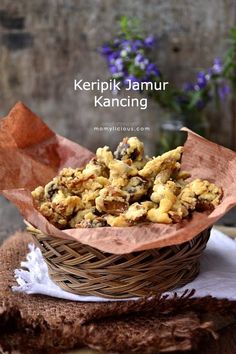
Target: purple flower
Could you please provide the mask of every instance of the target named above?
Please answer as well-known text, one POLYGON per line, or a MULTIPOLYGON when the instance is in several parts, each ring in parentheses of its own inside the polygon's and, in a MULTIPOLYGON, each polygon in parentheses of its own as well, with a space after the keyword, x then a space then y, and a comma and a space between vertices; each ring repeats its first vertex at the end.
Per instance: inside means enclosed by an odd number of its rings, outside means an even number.
POLYGON ((108 44, 104 44, 100 49, 100 53, 106 56, 112 53, 112 49, 108 44))
POLYGON ((153 35, 149 35, 144 41, 145 46, 148 47, 153 47, 153 46, 155 43, 155 37, 153 35))
POLYGON ((207 79, 205 73, 203 72, 199 72, 197 75, 197 84, 195 88, 198 90, 198 89, 202 89, 206 87, 207 83, 207 79))
POLYGON ((143 47, 143 41, 138 39, 132 40, 123 39, 120 41, 120 45, 121 49, 126 51, 127 52, 133 52, 137 51, 141 48, 143 47))
POLYGON ((124 50, 128 52, 132 49, 131 48, 132 41, 124 39, 122 41, 121 39, 120 45, 122 48, 124 50))
POLYGON ((109 68, 109 69, 111 73, 114 77, 119 77, 123 76, 123 62, 122 58, 118 57, 119 58, 115 59, 110 63, 109 68))
POLYGON ((113 42, 113 43, 115 47, 119 47, 119 46, 121 42, 122 41, 118 38, 115 38, 113 42))
POLYGON ((121 71, 123 68, 123 62, 122 58, 118 58, 115 60, 115 64, 119 71, 121 71))
POLYGON ((107 59, 110 64, 114 63, 115 59, 117 59, 119 57, 120 53, 120 52, 113 51, 113 53, 112 51, 109 55, 108 53, 107 59))
POLYGON ((150 61, 141 54, 139 52, 136 56, 134 61, 136 66, 139 66, 141 69, 145 69, 149 62, 150 61))
POLYGON ((142 40, 137 39, 137 40, 132 41, 131 46, 132 51, 135 51, 143 47, 143 43, 142 40))
POLYGON ((146 68, 146 71, 147 75, 151 75, 160 76, 159 70, 158 70, 157 66, 153 63, 149 63, 146 68))
POLYGON ((221 99, 224 99, 226 95, 228 95, 230 92, 230 87, 226 84, 224 82, 222 86, 221 84, 218 88, 218 94, 221 99))
POLYGON ((109 69, 111 73, 111 74, 115 74, 119 73, 119 71, 117 67, 118 66, 112 65, 111 66, 110 64, 109 69))
POLYGON ((207 81, 211 80, 213 73, 213 69, 211 68, 209 69, 208 69, 206 74, 205 75, 205 76, 207 80, 207 81))
POLYGON ((138 64, 142 62, 143 62, 144 58, 144 56, 142 54, 138 53, 135 58, 135 63, 139 63, 138 64))
POLYGON ((221 73, 223 69, 222 62, 220 58, 215 58, 214 61, 214 63, 212 68, 212 72, 215 74, 221 74, 221 73))

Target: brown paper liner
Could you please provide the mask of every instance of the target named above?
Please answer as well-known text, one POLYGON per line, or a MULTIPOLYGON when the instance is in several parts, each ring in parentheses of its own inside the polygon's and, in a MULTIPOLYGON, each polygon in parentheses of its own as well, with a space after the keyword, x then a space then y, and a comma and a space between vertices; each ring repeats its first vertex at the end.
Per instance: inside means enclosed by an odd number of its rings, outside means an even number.
POLYGON ((76 240, 82 243, 113 254, 123 254, 141 250, 163 247, 188 241, 205 229, 212 225, 236 204, 236 153, 228 149, 211 142, 186 129, 188 133, 188 137, 184 149, 182 164, 182 168, 191 172, 193 178, 204 178, 223 188, 224 195, 220 204, 210 214, 194 212, 192 218, 177 224, 168 225, 152 223, 129 227, 115 227, 85 228, 60 230, 51 224, 34 208, 30 191, 39 185, 44 185, 56 175, 61 168, 66 167, 74 168, 84 165, 94 154, 81 146, 54 133, 44 122, 21 103, 17 103, 7 116, 0 121, 0 189, 2 194, 17 206, 24 218, 44 233, 57 237, 76 240))

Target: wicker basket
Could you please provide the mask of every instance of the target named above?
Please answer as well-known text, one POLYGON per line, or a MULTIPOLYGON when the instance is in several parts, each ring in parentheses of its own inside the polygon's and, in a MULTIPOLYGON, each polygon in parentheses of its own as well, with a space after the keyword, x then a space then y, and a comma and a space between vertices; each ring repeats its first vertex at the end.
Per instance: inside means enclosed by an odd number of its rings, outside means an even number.
POLYGON ((106 253, 94 248, 75 241, 56 238, 44 234, 40 231, 27 223, 27 230, 32 234, 37 246, 40 248, 44 258, 47 263, 50 277, 58 286, 66 291, 76 294, 89 296, 90 295, 116 299, 146 296, 163 292, 177 288, 182 286, 193 280, 197 275, 199 271, 199 259, 204 249, 209 238, 210 229, 205 230, 190 241, 177 245, 165 247, 158 249, 152 249, 128 254, 118 255, 106 253))

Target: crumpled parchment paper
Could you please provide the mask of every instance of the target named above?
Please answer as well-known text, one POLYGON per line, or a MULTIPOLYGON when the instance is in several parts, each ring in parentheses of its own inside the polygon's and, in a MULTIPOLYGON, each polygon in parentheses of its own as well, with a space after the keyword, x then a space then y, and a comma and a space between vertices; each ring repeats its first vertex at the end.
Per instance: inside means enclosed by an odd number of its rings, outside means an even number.
MULTIPOLYGON (((215 183, 223 188, 224 195, 220 204, 211 214, 194 212, 191 220, 184 220, 180 223, 169 225, 149 223, 130 227, 116 227, 84 228, 60 230, 48 222, 46 218, 34 208, 30 191, 39 185, 44 185, 49 181, 64 167, 78 167, 84 165, 94 154, 83 147, 55 133, 37 116, 21 103, 17 103, 9 113, 7 117, 0 120, 0 193, 16 205, 25 219, 44 233, 60 238, 73 239, 106 252, 117 254, 123 254, 141 250, 163 247, 188 241, 205 229, 212 225, 236 204, 236 153, 228 149, 213 143, 188 130, 188 137, 185 145, 182 162, 182 168, 191 172, 193 178, 199 177, 215 183)), ((104 146, 108 142, 104 141, 104 146)))

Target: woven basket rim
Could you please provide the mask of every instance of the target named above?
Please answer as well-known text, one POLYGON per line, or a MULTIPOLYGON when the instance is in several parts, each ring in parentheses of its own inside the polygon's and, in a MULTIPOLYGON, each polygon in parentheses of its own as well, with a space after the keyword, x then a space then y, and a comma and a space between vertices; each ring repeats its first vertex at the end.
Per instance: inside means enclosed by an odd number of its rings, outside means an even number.
POLYGON ((209 229, 206 230, 192 240, 179 245, 168 246, 157 249, 152 249, 124 254, 119 255, 106 253, 84 244, 70 240, 64 240, 46 235, 29 224, 28 230, 32 235, 37 245, 41 250, 43 256, 48 266, 50 276, 55 283, 64 290, 80 295, 91 296, 95 296, 116 299, 139 297, 148 296, 161 293, 182 286, 191 281, 195 278, 199 271, 199 259, 201 254, 205 247, 209 237, 209 229))

